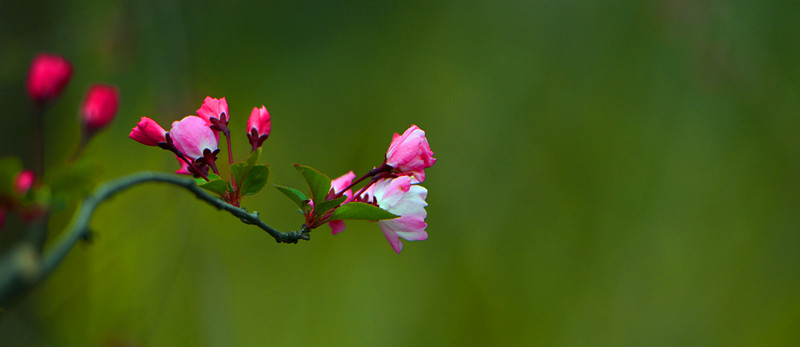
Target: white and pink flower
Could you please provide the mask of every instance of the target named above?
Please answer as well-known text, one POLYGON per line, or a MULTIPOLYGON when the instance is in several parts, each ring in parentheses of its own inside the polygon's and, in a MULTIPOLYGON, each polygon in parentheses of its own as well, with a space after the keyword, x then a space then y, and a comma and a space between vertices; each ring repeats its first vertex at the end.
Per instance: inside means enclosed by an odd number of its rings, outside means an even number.
POLYGON ((412 184, 413 178, 409 176, 401 176, 393 179, 383 179, 377 182, 365 193, 373 196, 379 207, 401 217, 393 219, 378 221, 380 228, 394 250, 398 253, 402 250, 403 246, 400 238, 410 241, 426 240, 427 236, 425 219, 427 215, 425 209, 426 205, 427 189, 419 185, 412 184))

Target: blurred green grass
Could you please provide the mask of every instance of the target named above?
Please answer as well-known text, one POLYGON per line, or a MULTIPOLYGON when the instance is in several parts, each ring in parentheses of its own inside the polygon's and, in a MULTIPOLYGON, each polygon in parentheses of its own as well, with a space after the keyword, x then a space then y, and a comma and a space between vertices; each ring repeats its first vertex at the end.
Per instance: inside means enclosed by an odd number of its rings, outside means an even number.
MULTIPOLYGON (((101 164, 103 180, 140 170, 175 171, 176 163, 166 153, 131 142, 126 135, 142 115, 167 124, 195 111, 206 95, 229 98, 233 129, 243 128, 252 106, 267 105, 274 126, 262 161, 271 164, 273 183, 302 186, 290 163, 300 162, 336 176, 351 169, 362 173, 379 163, 392 135, 414 123, 425 129, 438 162, 427 174, 429 241, 407 243, 401 255, 395 255, 374 224, 353 222, 343 234, 332 236, 324 227, 313 233, 311 242, 280 246, 260 231, 208 207, 176 188, 153 185, 132 190, 101 207, 91 224, 99 236, 93 244, 77 246, 58 273, 3 316, 0 337, 10 344, 41 345, 320 345, 521 345, 794 345, 798 344, 800 239, 798 80, 798 3, 781 1, 436 2, 371 3, 361 2, 299 3, 233 1, 224 6, 208 1, 77 2, 9 1, 0 15, 0 99, 7 108, 0 155, 24 155, 28 126, 23 83, 30 59, 39 50, 63 54, 74 63, 76 73, 67 90, 48 116, 48 163, 60 164, 77 143, 76 110, 89 83, 101 81, 119 86, 123 99, 116 123, 95 138, 84 159, 101 164)), ((277 229, 290 230, 302 222, 289 201, 272 189, 244 202, 277 229)), ((248 146, 242 130, 232 145, 242 159, 248 146)), ((53 235, 70 219, 68 214, 54 216, 53 235)))

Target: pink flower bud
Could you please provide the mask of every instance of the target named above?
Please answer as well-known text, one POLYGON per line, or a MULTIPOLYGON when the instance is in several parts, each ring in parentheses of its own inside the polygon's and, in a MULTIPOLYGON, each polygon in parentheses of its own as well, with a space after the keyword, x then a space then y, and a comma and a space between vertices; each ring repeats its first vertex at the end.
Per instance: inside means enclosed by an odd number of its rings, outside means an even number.
POLYGON ((92 134, 97 131, 106 126, 112 121, 119 107, 119 93, 117 88, 109 85, 95 84, 90 87, 87 93, 82 106, 80 114, 82 122, 84 123, 85 129, 88 134, 92 134))
POLYGON ((401 135, 395 134, 386 155, 386 164, 392 167, 395 172, 402 174, 408 174, 413 175, 417 182, 423 182, 425 178, 424 169, 431 167, 436 161, 425 136, 425 132, 414 124, 401 135))
POLYGON ((70 79, 72 74, 72 65, 64 58, 58 55, 40 54, 34 58, 30 67, 27 82, 27 91, 30 98, 37 103, 42 103, 54 99, 58 97, 70 79))
POLYGON ((207 96, 205 99, 203 104, 200 109, 197 110, 197 115, 201 118, 206 121, 209 126, 213 124, 210 118, 215 118, 219 120, 227 122, 229 118, 228 114, 229 114, 228 106, 227 102, 225 98, 217 99, 207 96))
POLYGON ((248 138, 254 150, 260 147, 269 136, 271 129, 271 122, 269 113, 263 104, 261 108, 254 107, 248 120, 247 124, 248 134, 248 138))
POLYGON ((146 117, 142 117, 140 121, 132 130, 129 135, 130 138, 145 145, 152 146, 158 146, 159 143, 166 143, 165 134, 167 133, 157 122, 150 118, 146 117))
POLYGON ((15 192, 19 195, 23 195, 27 193, 33 185, 35 180, 35 175, 33 171, 29 170, 22 170, 16 177, 14 183, 14 188, 15 192))
MULTIPOLYGON (((349 186, 355 178, 355 174, 351 171, 331 181, 331 187, 337 195, 339 193, 345 188, 349 186)), ((328 222, 328 224, 332 229, 332 233, 335 234, 339 233, 345 230, 345 223, 341 220, 336 220, 328 222)), ((353 199, 353 192, 349 189, 342 194, 347 198, 342 204, 349 202, 353 199)))
POLYGON ((208 126, 205 120, 196 116, 186 116, 182 120, 173 122, 172 127, 169 134, 176 148, 191 160, 195 160, 203 156, 204 149, 209 149, 212 153, 218 149, 218 138, 208 126))
POLYGON ((426 240, 428 235, 425 230, 427 225, 424 221, 427 215, 424 208, 428 205, 425 201, 427 194, 427 189, 421 186, 412 184, 413 179, 409 176, 402 176, 392 179, 383 179, 375 183, 372 193, 377 202, 378 206, 401 217, 378 221, 380 228, 394 250, 398 253, 402 250, 403 245, 399 237, 409 241, 426 240))

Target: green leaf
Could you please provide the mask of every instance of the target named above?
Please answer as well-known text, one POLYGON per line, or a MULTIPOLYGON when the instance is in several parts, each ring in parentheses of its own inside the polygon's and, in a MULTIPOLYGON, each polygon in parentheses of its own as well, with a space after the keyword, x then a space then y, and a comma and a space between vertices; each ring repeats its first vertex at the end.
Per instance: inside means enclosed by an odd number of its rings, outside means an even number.
POLYGON ((303 193, 296 189, 289 187, 277 185, 273 184, 276 188, 293 201, 296 205, 302 209, 305 209, 307 197, 303 193))
POLYGON ((338 207, 329 220, 352 219, 375 220, 393 219, 398 217, 400 217, 374 205, 361 202, 351 202, 338 207))
MULTIPOLYGON (((250 173, 250 171, 255 165, 262 152, 261 148, 256 149, 258 150, 252 152, 245 161, 232 164, 230 167, 235 183, 244 191, 243 186, 243 182, 247 181, 247 177, 250 173)), ((260 188, 256 192, 263 188, 263 183, 260 188)), ((248 194, 243 193, 242 192, 242 196, 246 195, 248 194)), ((255 193, 248 193, 253 194, 255 193)))
POLYGON ((262 148, 258 147, 257 150, 252 152, 248 157, 245 162, 247 166, 251 167, 255 165, 260 156, 262 152, 262 148))
POLYGON ((326 175, 308 166, 294 164, 294 166, 304 177, 309 186, 312 197, 312 199, 316 205, 324 201, 331 188, 331 179, 326 175))
MULTIPOLYGON (((207 182, 204 178, 200 177, 196 177, 195 180, 196 185, 200 186, 201 185, 206 183, 207 182)), ((218 175, 213 173, 211 173, 207 175, 209 181, 216 179, 220 179, 222 178, 218 175)))
POLYGON ((253 165, 244 177, 239 185, 240 187, 240 196, 252 195, 257 193, 266 185, 269 175, 269 167, 266 165, 253 165))
POLYGON ((322 216, 327 212, 339 206, 343 202, 348 198, 345 196, 340 198, 339 198, 322 202, 319 204, 314 206, 314 212, 315 216, 322 216))
POLYGON ((215 193, 220 196, 224 195, 229 188, 228 183, 217 176, 216 178, 212 179, 209 177, 211 180, 198 185, 200 187, 207 190, 215 193))
POLYGON ((236 184, 240 186, 247 174, 250 169, 245 162, 234 163, 234 164, 230 166, 231 173, 236 184))

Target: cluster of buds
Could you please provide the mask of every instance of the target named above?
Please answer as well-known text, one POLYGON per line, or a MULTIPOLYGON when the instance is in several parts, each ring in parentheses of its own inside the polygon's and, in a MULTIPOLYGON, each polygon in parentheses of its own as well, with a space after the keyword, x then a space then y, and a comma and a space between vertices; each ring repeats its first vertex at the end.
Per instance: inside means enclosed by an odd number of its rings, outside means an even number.
MULTIPOLYGON (((45 216, 50 209, 73 191, 82 191, 82 183, 72 182, 60 185, 49 185, 42 181, 44 174, 43 116, 48 106, 58 99, 71 80, 73 68, 69 61, 62 56, 42 53, 34 57, 29 68, 26 83, 26 91, 33 105, 35 127, 40 134, 31 137, 35 141, 33 154, 35 171, 23 169, 22 162, 17 158, 9 157, 0 159, 0 228, 3 224, 8 211, 18 211, 25 223, 45 216)), ((82 132, 81 142, 73 158, 80 154, 83 148, 96 133, 109 125, 113 120, 119 107, 119 93, 116 87, 103 84, 95 84, 90 86, 78 111, 82 132)), ((62 174, 68 175, 69 169, 64 167, 62 174)))
MULTIPOLYGON (((207 97, 195 115, 190 115, 172 123, 171 129, 167 131, 154 120, 148 117, 142 117, 140 121, 129 134, 130 138, 145 145, 159 147, 174 154, 180 165, 176 173, 190 175, 202 180, 200 186, 219 194, 222 199, 235 206, 239 206, 242 196, 250 194, 247 175, 256 166, 253 160, 242 169, 234 164, 230 138, 231 134, 228 128, 230 116, 227 100, 223 97, 219 99, 207 97), (228 156, 232 173, 231 182, 225 182, 219 176, 219 172, 216 162, 220 151, 219 146, 220 132, 226 138, 228 146, 228 156), (242 174, 237 183, 237 175, 242 174)), ((269 135, 271 128, 270 117, 265 107, 253 107, 248 124, 247 133, 252 145, 251 156, 257 156, 261 146, 269 135)), ((259 166, 255 170, 267 170, 259 166)))

